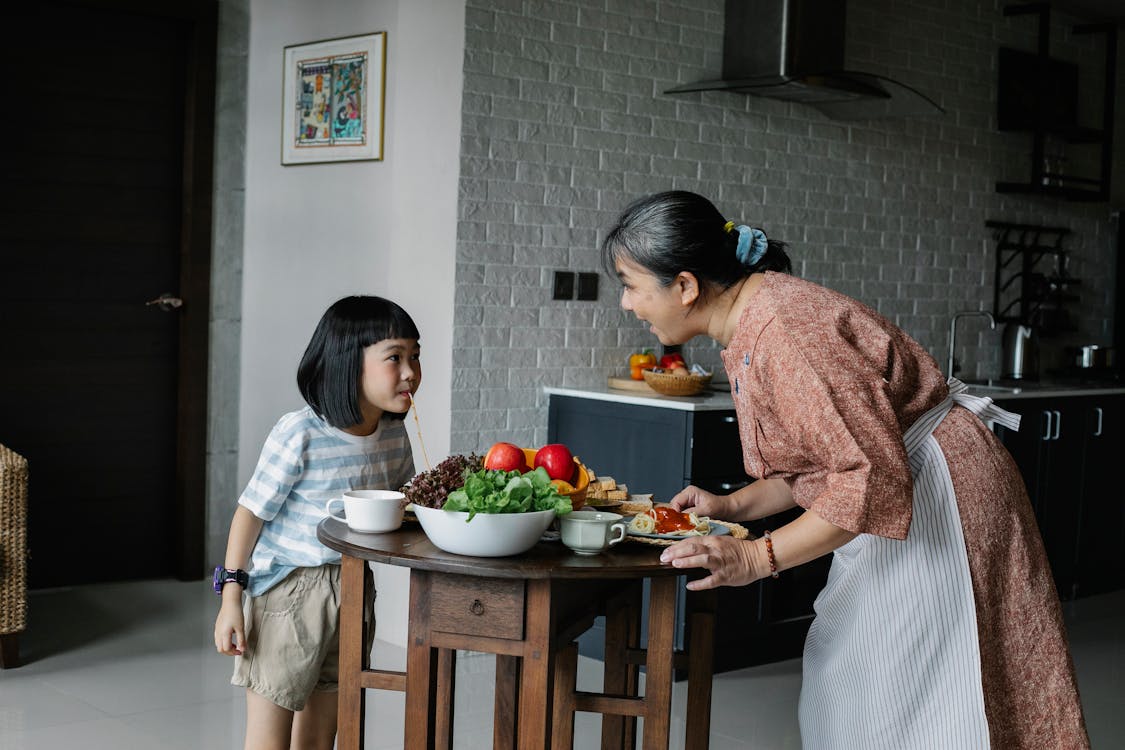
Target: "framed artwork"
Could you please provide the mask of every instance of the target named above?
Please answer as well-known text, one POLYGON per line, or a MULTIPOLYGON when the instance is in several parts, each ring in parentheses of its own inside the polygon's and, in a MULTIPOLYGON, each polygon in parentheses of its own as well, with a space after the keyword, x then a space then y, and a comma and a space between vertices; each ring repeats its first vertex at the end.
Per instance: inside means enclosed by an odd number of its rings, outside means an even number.
POLYGON ((362 160, 381 160, 383 156, 384 106, 386 48, 386 31, 369 34, 284 47, 282 141, 282 165, 362 160))

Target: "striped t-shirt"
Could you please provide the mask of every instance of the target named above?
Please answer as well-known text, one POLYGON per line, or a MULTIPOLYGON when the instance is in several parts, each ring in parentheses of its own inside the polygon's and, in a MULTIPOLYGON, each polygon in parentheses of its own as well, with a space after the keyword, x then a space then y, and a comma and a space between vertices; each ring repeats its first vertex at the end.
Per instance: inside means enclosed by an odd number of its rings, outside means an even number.
POLYGON ((269 433, 253 476, 237 502, 265 522, 252 553, 248 592, 251 596, 262 595, 297 567, 311 567, 340 562, 341 554, 326 547, 316 539, 316 526, 326 515, 325 506, 328 500, 353 489, 398 489, 414 475, 413 456, 403 421, 384 417, 371 436, 355 436, 331 426, 308 407, 282 417, 269 433))

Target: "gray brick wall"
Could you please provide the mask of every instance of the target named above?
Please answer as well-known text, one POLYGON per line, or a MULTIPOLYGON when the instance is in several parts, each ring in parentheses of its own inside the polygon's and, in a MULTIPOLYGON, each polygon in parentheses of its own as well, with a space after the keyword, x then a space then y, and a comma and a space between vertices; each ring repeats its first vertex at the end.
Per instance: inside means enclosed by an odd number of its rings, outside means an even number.
MULTIPOLYGON (((803 105, 728 93, 665 95, 662 91, 678 83, 717 77, 721 66, 723 0, 467 0, 451 449, 482 450, 499 438, 534 446, 546 441, 546 385, 589 386, 623 372, 626 356, 637 348, 657 345, 645 327, 619 309, 617 281, 605 274, 597 248, 605 229, 628 202, 643 194, 671 188, 693 190, 709 196, 728 216, 764 227, 771 236, 788 242, 797 274, 866 301, 913 335, 944 365, 950 317, 957 310, 991 308, 995 246, 986 219, 1067 226, 1073 229, 1071 274, 1082 279, 1081 339, 1105 340, 1111 299, 1112 237, 1106 204, 1081 204, 994 193, 996 179, 1025 179, 1031 141, 1023 136, 995 132, 995 58, 998 44, 1034 48, 1034 28, 1028 20, 1003 18, 1000 2, 853 0, 848 4, 848 66, 893 77, 926 93, 946 109, 944 117, 839 122, 803 105), (601 272, 599 300, 592 302, 550 300, 555 269, 601 272)), ((959 327, 957 356, 968 376, 998 375, 1000 335, 975 318, 959 327)), ((1067 59, 1099 59, 1100 48, 1088 38, 1076 38, 1056 15, 1053 51, 1067 59)), ((718 367, 716 345, 698 339, 687 347, 688 358, 718 367)))

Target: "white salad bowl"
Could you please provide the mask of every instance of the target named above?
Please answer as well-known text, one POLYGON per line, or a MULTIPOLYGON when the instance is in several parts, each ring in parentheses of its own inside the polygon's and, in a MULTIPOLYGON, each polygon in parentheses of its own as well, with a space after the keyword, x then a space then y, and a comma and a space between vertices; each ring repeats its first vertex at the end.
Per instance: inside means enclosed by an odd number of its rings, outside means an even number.
POLYGON ((481 557, 499 557, 519 554, 533 547, 555 518, 555 510, 494 514, 478 513, 468 522, 469 512, 452 511, 416 506, 412 509, 431 542, 440 549, 457 554, 481 557))

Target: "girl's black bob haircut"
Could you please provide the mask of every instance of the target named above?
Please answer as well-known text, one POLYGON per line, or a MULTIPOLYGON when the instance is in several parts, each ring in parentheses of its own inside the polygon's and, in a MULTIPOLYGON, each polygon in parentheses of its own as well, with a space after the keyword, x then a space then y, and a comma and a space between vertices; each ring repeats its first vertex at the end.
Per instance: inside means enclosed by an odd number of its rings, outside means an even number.
POLYGON ((791 273, 791 263, 784 243, 769 238, 766 252, 752 265, 743 264, 737 257, 738 232, 725 229, 727 218, 705 197, 686 191, 668 191, 641 198, 627 207, 609 231, 602 245, 603 261, 611 277, 616 275, 615 262, 622 258, 630 260, 651 272, 666 287, 683 271, 692 273, 701 283, 701 293, 705 294, 713 289, 726 290, 752 273, 767 271, 791 273))
MULTIPOLYGON (((342 298, 329 307, 320 320, 298 366, 297 383, 301 394, 307 403, 333 427, 344 428, 359 424, 363 420, 358 401, 365 348, 385 339, 420 339, 419 331, 409 314, 397 304, 380 296, 356 296, 342 298)), ((402 419, 406 414, 391 414, 387 416, 402 419)))

